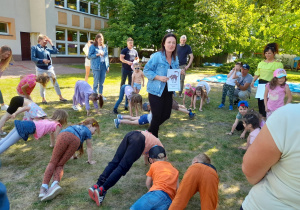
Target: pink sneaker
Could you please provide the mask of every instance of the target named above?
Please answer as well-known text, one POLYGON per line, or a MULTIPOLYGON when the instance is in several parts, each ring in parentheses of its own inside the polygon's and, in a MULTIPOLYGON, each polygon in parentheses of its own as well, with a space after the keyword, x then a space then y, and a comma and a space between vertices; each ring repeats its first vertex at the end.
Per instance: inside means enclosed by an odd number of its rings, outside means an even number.
POLYGON ((39 198, 41 198, 45 196, 47 192, 47 189, 42 186, 40 189, 39 198))

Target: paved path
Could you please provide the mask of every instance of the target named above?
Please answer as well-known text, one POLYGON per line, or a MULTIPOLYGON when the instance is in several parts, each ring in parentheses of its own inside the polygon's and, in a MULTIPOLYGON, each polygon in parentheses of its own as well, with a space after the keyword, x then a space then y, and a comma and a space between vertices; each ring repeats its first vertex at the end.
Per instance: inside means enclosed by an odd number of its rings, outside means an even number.
MULTIPOLYGON (((18 77, 21 75, 31 74, 35 74, 36 73, 35 68, 35 64, 31 61, 15 61, 9 68, 9 69, 4 72, 2 77, 0 78, 9 78, 18 77)), ((81 69, 69 67, 67 65, 63 64, 54 64, 54 68, 55 72, 57 75, 64 74, 68 74, 85 73, 85 69, 81 69)))

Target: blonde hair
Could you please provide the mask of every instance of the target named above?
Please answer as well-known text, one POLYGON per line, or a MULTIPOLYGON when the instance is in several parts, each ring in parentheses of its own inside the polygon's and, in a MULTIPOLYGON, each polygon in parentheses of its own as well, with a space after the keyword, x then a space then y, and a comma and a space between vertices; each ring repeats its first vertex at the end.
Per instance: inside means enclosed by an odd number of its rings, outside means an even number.
POLYGON ((10 47, 5 45, 0 48, 0 53, 2 54, 8 51, 10 51, 10 56, 8 58, 1 60, 0 64, 1 70, 0 68, 1 72, 2 72, 6 70, 9 66, 10 62, 13 61, 12 56, 12 51, 10 47))
POLYGON ((207 164, 211 164, 211 160, 210 159, 205 153, 202 153, 198 155, 193 158, 193 160, 197 160, 195 161, 205 163, 207 164))
MULTIPOLYGON (((45 88, 47 84, 50 80, 50 78, 46 73, 42 73, 44 74, 41 74, 36 77, 36 81, 39 83, 45 88)), ((54 76, 52 76, 53 83, 55 83, 55 79, 56 80, 54 76)))
POLYGON ((37 38, 38 43, 45 38, 47 38, 47 36, 43 34, 39 34, 38 39, 37 38))
POLYGON ((67 124, 68 114, 65 110, 60 109, 56 109, 58 110, 55 110, 51 118, 53 120, 57 121, 63 126, 67 124))
POLYGON ((208 98, 207 93, 205 88, 204 90, 201 86, 197 86, 195 90, 194 95, 198 95, 196 94, 197 90, 199 92, 200 90, 200 96, 204 101, 208 98))
POLYGON ((142 109, 142 96, 139 94, 132 92, 131 100, 130 101, 131 107, 133 107, 137 108, 138 104, 140 104, 141 111, 142 109))

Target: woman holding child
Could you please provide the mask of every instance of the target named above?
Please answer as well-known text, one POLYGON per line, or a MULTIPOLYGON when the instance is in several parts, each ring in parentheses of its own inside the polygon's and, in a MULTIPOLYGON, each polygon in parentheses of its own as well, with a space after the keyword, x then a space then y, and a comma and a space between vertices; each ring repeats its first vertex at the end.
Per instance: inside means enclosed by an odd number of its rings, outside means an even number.
POLYGON ((167 74, 168 69, 179 69, 179 62, 176 53, 177 49, 176 48, 176 37, 174 34, 168 33, 163 38, 161 45, 161 50, 153 54, 150 59, 147 63, 144 68, 144 74, 148 79, 147 90, 150 104, 153 116, 151 125, 148 129, 154 136, 158 137, 159 126, 166 121, 170 117, 172 106, 172 96, 173 92, 168 91, 167 83, 168 79, 167 74))

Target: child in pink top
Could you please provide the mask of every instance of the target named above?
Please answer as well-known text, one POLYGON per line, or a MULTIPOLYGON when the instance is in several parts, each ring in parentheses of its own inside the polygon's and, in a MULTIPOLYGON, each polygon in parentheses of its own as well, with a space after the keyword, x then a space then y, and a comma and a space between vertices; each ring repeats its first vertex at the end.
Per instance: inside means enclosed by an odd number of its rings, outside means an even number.
POLYGON ((183 104, 185 107, 185 97, 187 96, 191 98, 191 105, 188 107, 192 107, 193 102, 195 95, 194 97, 196 89, 194 88, 193 88, 189 83, 185 85, 185 90, 183 100, 183 104))
POLYGON ((52 117, 50 118, 52 119, 46 119, 30 121, 25 121, 15 120, 15 127, 5 138, 1 139, 0 144, 0 154, 7 150, 8 148, 17 142, 21 139, 25 140, 26 142, 30 134, 33 134, 36 140, 37 140, 47 134, 50 133, 50 143, 51 141, 50 147, 53 147, 55 143, 55 139, 61 130, 62 126, 67 124, 67 121, 68 115, 66 111, 58 109, 54 112, 52 117))
POLYGON ((286 94, 288 97, 286 104, 290 103, 292 100, 292 95, 288 85, 286 83, 286 77, 287 75, 285 70, 283 69, 276 69, 273 74, 273 79, 268 83, 266 85, 264 97, 265 109, 267 114, 267 118, 276 110, 281 107, 284 106, 284 100, 286 94))
MULTIPOLYGON (((45 73, 37 76, 33 74, 30 74, 25 76, 21 76, 20 78, 21 80, 17 87, 17 91, 18 95, 26 98, 30 100, 32 100, 30 96, 31 93, 35 87, 37 82, 39 83, 45 88, 47 84, 50 80, 50 77, 45 73)), ((55 80, 55 78, 53 77, 51 78, 55 80)))

